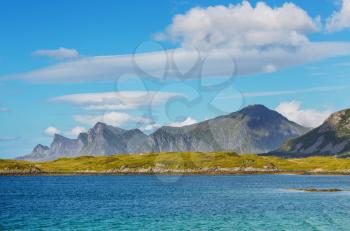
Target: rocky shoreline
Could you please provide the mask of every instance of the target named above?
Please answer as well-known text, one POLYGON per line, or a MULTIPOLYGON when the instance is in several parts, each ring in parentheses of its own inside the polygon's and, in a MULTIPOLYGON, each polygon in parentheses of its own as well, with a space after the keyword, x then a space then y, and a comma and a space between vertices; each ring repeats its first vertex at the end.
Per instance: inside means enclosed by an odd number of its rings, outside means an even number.
POLYGON ((347 191, 349 190, 345 190, 337 188, 291 188, 287 190, 298 191, 314 193, 329 193, 340 192, 347 191))
POLYGON ((55 175, 239 175, 262 174, 279 174, 308 175, 350 175, 350 172, 346 171, 337 171, 333 172, 323 171, 285 171, 265 169, 243 168, 236 168, 226 169, 222 168, 208 169, 164 169, 150 168, 146 169, 142 168, 138 169, 130 169, 126 168, 122 169, 111 169, 104 171, 94 171, 90 170, 76 171, 72 171, 68 172, 64 171, 60 172, 56 171, 42 171, 37 167, 27 170, 12 169, 5 170, 7 169, 0 170, 0 176, 32 176, 55 175))
POLYGON ((275 157, 261 156, 250 154, 240 155, 229 153, 160 153, 158 154, 145 154, 125 155, 103 156, 97 157, 89 156, 85 156, 73 158, 63 158, 52 161, 44 162, 31 162, 20 160, 0 160, 0 175, 85 175, 89 174, 110 175, 128 175, 132 174, 137 175, 196 175, 250 174, 288 174, 311 175, 350 175, 350 159, 343 159, 331 157, 315 157, 295 159, 284 159, 275 157))

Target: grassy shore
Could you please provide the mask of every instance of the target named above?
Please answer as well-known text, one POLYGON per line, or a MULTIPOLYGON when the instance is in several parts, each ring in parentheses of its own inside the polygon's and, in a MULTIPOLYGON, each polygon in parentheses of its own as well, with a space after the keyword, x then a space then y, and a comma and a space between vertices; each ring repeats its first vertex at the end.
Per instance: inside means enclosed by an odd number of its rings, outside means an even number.
POLYGON ((264 173, 276 174, 283 173, 308 174, 350 174, 350 159, 343 159, 331 157, 314 157, 294 159, 284 159, 276 157, 252 155, 253 154, 240 155, 233 153, 206 153, 187 152, 183 153, 162 153, 142 154, 124 155, 102 156, 96 157, 88 156, 84 156, 73 158, 61 158, 57 160, 45 162, 30 162, 18 160, 0 160, 0 175, 26 175, 49 174, 241 174, 264 173))

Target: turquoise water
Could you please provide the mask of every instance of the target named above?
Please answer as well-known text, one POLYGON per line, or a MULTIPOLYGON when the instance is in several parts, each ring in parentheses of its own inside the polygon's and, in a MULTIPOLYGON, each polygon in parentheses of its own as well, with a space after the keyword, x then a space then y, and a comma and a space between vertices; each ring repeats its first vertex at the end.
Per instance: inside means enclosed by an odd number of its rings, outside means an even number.
POLYGON ((165 176, 161 177, 153 176, 74 176, 0 177, 0 230, 182 230, 339 230, 350 230, 350 192, 328 193, 309 193, 285 190, 289 188, 306 187, 350 189, 350 176, 305 176, 283 175, 247 175, 243 176, 165 176))

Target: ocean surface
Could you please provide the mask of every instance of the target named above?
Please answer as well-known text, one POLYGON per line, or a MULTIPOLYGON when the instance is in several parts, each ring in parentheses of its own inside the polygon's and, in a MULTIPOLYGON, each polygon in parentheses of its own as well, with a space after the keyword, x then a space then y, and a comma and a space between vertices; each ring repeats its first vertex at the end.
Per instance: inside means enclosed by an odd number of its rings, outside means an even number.
POLYGON ((306 176, 284 175, 233 175, 211 176, 199 175, 201 176, 44 176, 0 177, 0 230, 159 230, 302 230, 350 230, 350 192, 326 193, 311 193, 287 190, 289 188, 302 188, 309 187, 350 189, 350 176, 306 176))

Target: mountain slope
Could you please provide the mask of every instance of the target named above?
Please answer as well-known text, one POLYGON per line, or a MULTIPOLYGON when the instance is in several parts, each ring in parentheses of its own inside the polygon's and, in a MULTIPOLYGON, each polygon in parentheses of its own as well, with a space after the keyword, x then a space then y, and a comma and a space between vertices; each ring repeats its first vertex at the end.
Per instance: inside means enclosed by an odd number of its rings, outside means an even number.
POLYGON ((49 147, 40 144, 36 146, 30 154, 17 158, 18 159, 33 161, 44 161, 56 159, 62 157, 75 157, 85 155, 92 155, 96 156, 126 153, 152 152, 153 144, 149 137, 137 129, 130 130, 126 130, 107 125, 99 122, 86 133, 80 133, 77 139, 70 139, 60 135, 55 134, 53 141, 49 147))
POLYGON ((193 125, 178 128, 170 127, 162 127, 155 132, 151 136, 155 143, 157 152, 182 151, 199 151, 203 152, 218 151, 233 151, 239 153, 262 153, 274 149, 291 137, 296 137, 305 133, 308 129, 288 120, 280 114, 261 105, 253 105, 225 116, 222 116, 193 125))
POLYGON ((126 153, 167 152, 197 151, 201 152, 220 151, 228 151, 240 153, 261 153, 270 151, 279 147, 287 140, 301 135, 308 131, 308 129, 288 120, 280 114, 261 105, 252 105, 231 114, 219 117, 188 126, 180 127, 172 127, 166 126, 162 127, 149 136, 143 133, 138 129, 126 130, 107 125, 103 123, 98 123, 86 133, 81 133, 77 139, 70 139, 56 134, 49 148, 42 145, 36 147, 31 154, 19 158, 34 161, 43 161, 55 159, 62 157, 71 157, 85 155, 92 155, 96 156, 126 153))
POLYGON ((99 155, 104 155, 125 153, 152 152, 152 142, 150 141, 148 136, 143 133, 138 129, 126 130, 118 128, 101 123, 97 123, 87 134, 87 143, 80 152, 81 153, 99 155))
POLYGON ((293 157, 302 157, 318 155, 334 155, 343 156, 350 155, 350 109, 346 109, 335 113, 330 116, 322 125, 314 129, 300 137, 290 140, 277 150, 271 153, 278 155, 288 156, 293 157))

